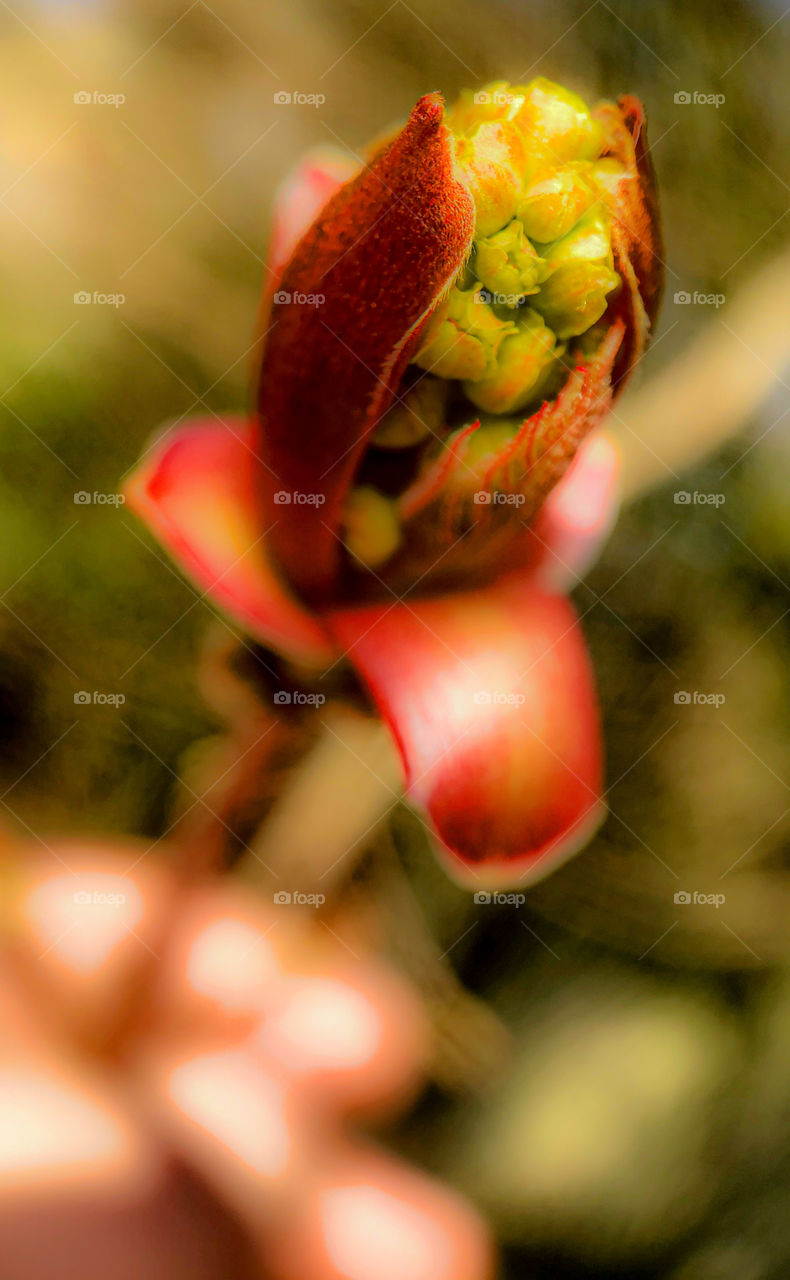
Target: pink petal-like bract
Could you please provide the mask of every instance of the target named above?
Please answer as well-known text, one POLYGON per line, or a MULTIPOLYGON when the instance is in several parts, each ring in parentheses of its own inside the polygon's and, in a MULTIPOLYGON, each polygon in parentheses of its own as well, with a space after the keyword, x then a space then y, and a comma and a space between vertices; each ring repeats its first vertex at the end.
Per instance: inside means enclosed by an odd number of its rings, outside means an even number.
POLYGON ((485 885, 542 875, 586 840, 602 817, 600 728, 590 665, 574 609, 565 597, 545 591, 529 579, 517 575, 479 591, 336 611, 328 623, 369 685, 385 718, 390 723, 404 760, 409 794, 428 814, 446 848, 485 885))
POLYGON ((331 648, 317 621, 296 601, 276 573, 270 557, 267 531, 256 487, 260 463, 255 451, 255 434, 251 423, 239 416, 193 420, 171 429, 152 445, 125 488, 128 503, 148 525, 202 593, 257 639, 314 665, 331 657, 331 648))

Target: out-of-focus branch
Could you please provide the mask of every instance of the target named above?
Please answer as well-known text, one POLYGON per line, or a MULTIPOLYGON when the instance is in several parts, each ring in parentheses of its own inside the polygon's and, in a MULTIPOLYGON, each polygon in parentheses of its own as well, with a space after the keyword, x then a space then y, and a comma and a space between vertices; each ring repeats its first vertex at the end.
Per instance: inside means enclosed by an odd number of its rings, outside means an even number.
POLYGON ((628 501, 698 462, 744 426, 776 385, 790 361, 790 332, 786 323, 787 299, 790 294, 790 250, 786 250, 761 269, 721 312, 717 310, 696 339, 661 372, 648 379, 634 391, 625 393, 609 426, 622 450, 624 499, 628 501))
POLYGON ((264 867, 273 869, 277 877, 269 877, 272 889, 325 894, 328 898, 339 882, 347 877, 353 868, 355 856, 371 841, 375 828, 401 796, 402 771, 390 733, 379 720, 330 703, 322 717, 323 728, 319 738, 287 780, 254 841, 253 850, 260 862, 254 865, 248 858, 244 869, 258 880, 266 876, 264 867))

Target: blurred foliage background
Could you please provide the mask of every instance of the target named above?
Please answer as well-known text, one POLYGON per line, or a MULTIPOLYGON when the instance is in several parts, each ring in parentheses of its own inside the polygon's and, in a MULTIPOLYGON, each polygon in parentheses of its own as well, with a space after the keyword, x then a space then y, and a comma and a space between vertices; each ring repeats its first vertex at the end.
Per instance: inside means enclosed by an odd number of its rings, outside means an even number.
MULTIPOLYGON (((646 100, 665 216, 669 286, 656 342, 640 370, 642 396, 705 327, 727 326, 729 300, 789 242, 790 19, 778 3, 620 0, 350 1, 343 6, 175 0, 3 5, 0 141, 0 417, 0 778, 6 825, 42 841, 62 830, 159 834, 166 828, 184 755, 220 727, 201 695, 196 669, 207 631, 227 632, 122 506, 75 502, 75 493, 110 495, 164 420, 244 407, 272 193, 304 146, 332 143, 357 151, 427 90, 548 74, 594 99, 632 90, 646 100), (125 695, 123 707, 74 703, 81 690, 125 695), (674 302, 678 291, 725 295, 724 307, 674 302), (324 94, 320 107, 276 104, 275 93, 324 94), (676 94, 724 94, 720 106, 677 100, 676 94), (80 292, 123 296, 123 303, 74 302, 80 292), (125 95, 121 105, 74 100, 83 94, 125 95)), ((595 661, 606 722, 611 817, 592 846, 530 893, 523 909, 478 907, 444 880, 408 810, 398 811, 388 847, 362 863, 348 891, 378 905, 386 944, 444 1008, 448 965, 479 1001, 469 1024, 509 1036, 510 1050, 476 1075, 446 1070, 391 1140, 465 1189, 486 1210, 505 1245, 505 1277, 666 1277, 672 1280, 763 1280, 790 1275, 790 943, 788 939, 790 520, 788 516, 790 305, 771 318, 788 343, 770 398, 682 482, 658 461, 653 491, 626 507, 602 560, 576 594, 595 661), (724 495, 719 506, 674 502, 678 489, 724 495), (725 695, 722 705, 676 703, 678 691, 725 695), (676 892, 726 895, 720 907, 675 901, 676 892), (422 931, 435 941, 428 958, 411 939, 422 931)))

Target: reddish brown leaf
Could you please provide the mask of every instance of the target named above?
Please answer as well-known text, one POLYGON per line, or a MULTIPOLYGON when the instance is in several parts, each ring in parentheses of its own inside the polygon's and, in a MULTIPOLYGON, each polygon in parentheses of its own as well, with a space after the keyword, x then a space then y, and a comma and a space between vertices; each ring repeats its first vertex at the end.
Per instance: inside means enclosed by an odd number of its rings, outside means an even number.
POLYGON ((474 206, 468 190, 454 177, 451 138, 443 122, 443 106, 439 95, 428 95, 416 105, 405 128, 366 168, 331 199, 294 251, 279 286, 288 300, 274 303, 271 331, 263 353, 258 400, 262 436, 261 453, 273 475, 262 475, 267 519, 278 521, 273 532, 274 546, 292 582, 311 599, 330 594, 342 550, 337 535, 345 498, 374 425, 388 406, 418 339, 420 326, 461 266, 470 247, 474 224, 474 206), (316 306, 300 300, 312 295, 325 299, 316 306), (286 502, 275 498, 283 490, 286 502))

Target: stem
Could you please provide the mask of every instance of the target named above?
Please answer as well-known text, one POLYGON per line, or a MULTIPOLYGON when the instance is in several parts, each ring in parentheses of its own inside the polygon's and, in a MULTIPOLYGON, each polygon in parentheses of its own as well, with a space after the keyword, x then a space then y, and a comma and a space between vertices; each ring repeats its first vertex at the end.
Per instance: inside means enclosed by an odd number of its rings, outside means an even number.
POLYGON ((351 872, 358 857, 372 839, 378 826, 401 797, 402 771, 390 733, 379 720, 358 713, 341 704, 329 704, 321 718, 322 729, 319 738, 287 780, 251 844, 255 859, 244 860, 246 878, 265 883, 266 888, 332 895, 351 872))

